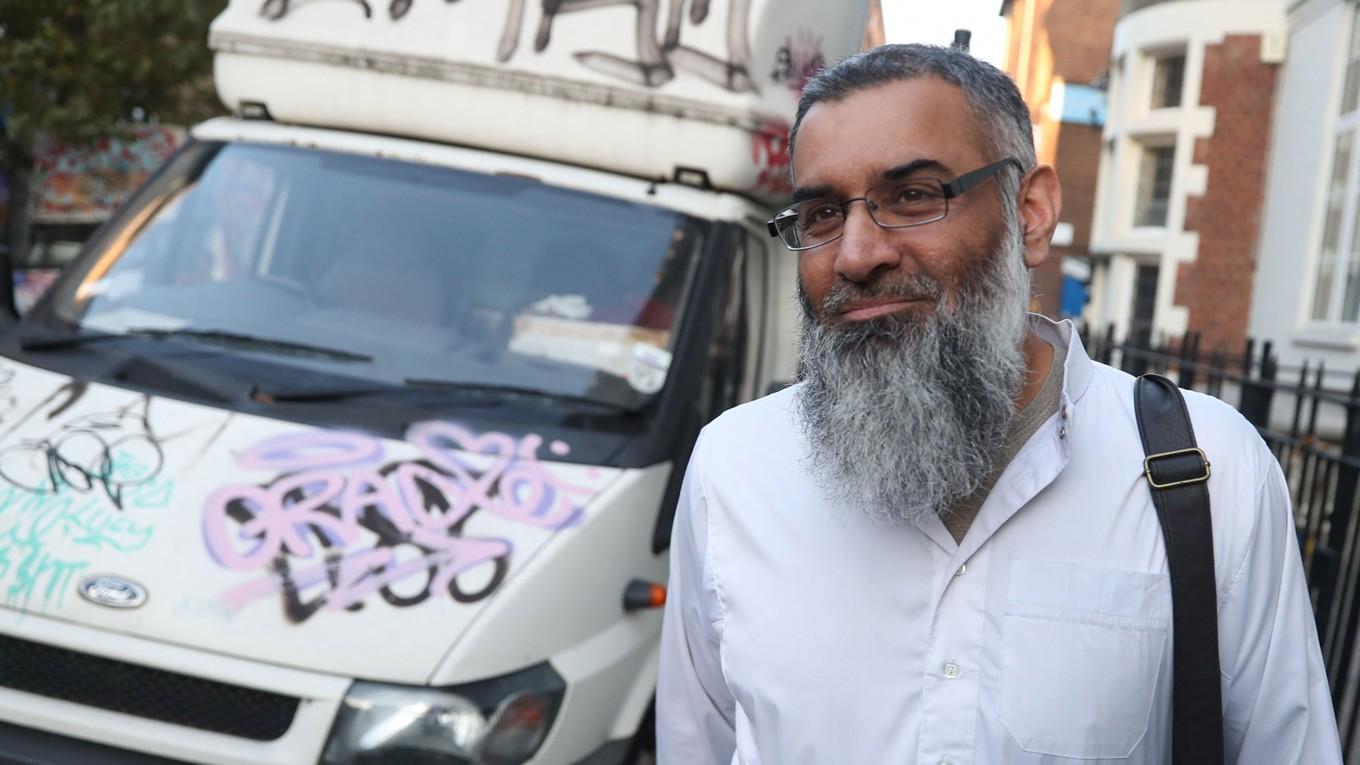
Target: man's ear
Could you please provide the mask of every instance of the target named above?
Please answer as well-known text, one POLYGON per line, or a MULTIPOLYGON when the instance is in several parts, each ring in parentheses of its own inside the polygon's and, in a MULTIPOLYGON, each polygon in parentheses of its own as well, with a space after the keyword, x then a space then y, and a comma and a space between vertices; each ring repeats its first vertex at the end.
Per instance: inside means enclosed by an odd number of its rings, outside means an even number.
POLYGON ((1017 201, 1023 229, 1024 257, 1025 263, 1029 268, 1037 267, 1049 257, 1051 238, 1058 222, 1062 204, 1060 183, 1057 173, 1051 165, 1038 165, 1028 173, 1021 185, 1017 201))

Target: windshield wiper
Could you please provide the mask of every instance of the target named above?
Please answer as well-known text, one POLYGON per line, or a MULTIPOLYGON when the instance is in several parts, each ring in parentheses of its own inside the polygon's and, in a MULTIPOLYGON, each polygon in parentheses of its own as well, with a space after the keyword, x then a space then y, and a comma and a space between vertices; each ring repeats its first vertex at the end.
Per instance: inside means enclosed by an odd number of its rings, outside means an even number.
POLYGON ((318 403, 348 400, 372 396, 393 395, 404 395, 414 390, 398 385, 361 385, 334 387, 272 389, 268 387, 256 387, 251 394, 251 398, 259 403, 318 403))
POLYGON ((416 378, 406 378, 401 385, 340 387, 335 389, 285 390, 274 391, 257 388, 251 397, 262 403, 307 403, 346 400, 371 396, 440 393, 484 394, 490 397, 514 396, 608 409, 622 413, 633 413, 635 408, 594 398, 560 393, 527 386, 416 378))
POLYGON ((23 350, 37 352, 72 348, 92 343, 136 337, 141 338, 185 338, 241 347, 256 350, 294 355, 322 356, 333 360, 351 362, 371 362, 373 357, 362 354, 292 341, 219 330, 169 329, 161 328, 133 328, 121 333, 84 333, 50 336, 30 335, 19 338, 19 344, 23 350))
POLYGON ((636 408, 591 397, 560 393, 533 387, 510 384, 468 382, 463 381, 417 378, 406 378, 403 383, 408 389, 465 392, 480 392, 532 398, 557 402, 605 408, 623 413, 636 412, 636 408))

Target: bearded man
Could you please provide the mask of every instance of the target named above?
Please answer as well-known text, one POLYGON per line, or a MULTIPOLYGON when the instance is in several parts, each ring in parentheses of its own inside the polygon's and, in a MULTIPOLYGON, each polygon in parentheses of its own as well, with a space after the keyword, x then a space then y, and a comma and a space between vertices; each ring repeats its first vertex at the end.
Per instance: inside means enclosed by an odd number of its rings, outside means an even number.
MULTIPOLYGON (((924 46, 886 46, 849 59, 817 75, 805 88, 791 138, 796 203, 770 221, 773 232, 797 252, 802 319, 800 384, 724 414, 705 429, 690 461, 674 527, 658 695, 659 752, 662 765, 843 763, 1000 764, 1103 762, 1171 763, 1173 609, 1164 540, 1145 476, 1131 376, 1089 360, 1072 326, 1027 314, 1030 269, 1044 261, 1060 209, 1059 181, 1052 167, 1036 165, 1028 107, 1005 74, 958 51, 924 46)), ((1287 488, 1278 464, 1252 427, 1225 403, 1188 391, 1184 396, 1199 444, 1213 461, 1209 482, 1221 674, 1224 760, 1231 763, 1341 763, 1337 733, 1295 536, 1287 488)))

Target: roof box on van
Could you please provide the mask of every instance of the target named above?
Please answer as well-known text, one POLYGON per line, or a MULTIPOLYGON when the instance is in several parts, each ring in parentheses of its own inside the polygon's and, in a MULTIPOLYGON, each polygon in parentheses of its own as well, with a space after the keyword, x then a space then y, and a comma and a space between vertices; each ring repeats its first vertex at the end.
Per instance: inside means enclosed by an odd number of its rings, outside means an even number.
POLYGON ((866 23, 868 0, 442 0, 232 0, 210 30, 218 92, 227 107, 244 114, 265 114, 278 121, 407 136, 546 158, 648 178, 705 177, 715 187, 768 199, 787 193, 786 131, 804 82, 813 71, 858 49, 866 23))

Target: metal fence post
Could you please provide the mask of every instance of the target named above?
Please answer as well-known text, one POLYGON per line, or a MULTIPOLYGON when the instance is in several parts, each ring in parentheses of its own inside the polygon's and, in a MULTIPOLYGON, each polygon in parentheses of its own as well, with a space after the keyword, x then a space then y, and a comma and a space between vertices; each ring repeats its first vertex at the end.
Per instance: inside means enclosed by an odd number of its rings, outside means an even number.
POLYGON ((1196 368, 1198 360, 1198 354, 1199 334, 1187 331, 1182 341, 1178 366, 1178 386, 1188 390, 1193 389, 1196 379, 1196 368))
MULTIPOLYGON (((1263 345, 1258 375, 1254 380, 1251 372, 1257 366, 1250 355, 1244 359, 1244 373, 1241 386, 1239 410, 1248 421, 1259 428, 1269 427, 1270 410, 1274 392, 1275 377, 1278 367, 1276 360, 1272 357, 1270 341, 1263 345)), ((1248 351, 1253 345, 1248 340, 1248 351)))
POLYGON ((1115 324, 1111 322, 1107 325, 1103 340, 1100 344, 1097 356, 1097 360, 1106 365, 1110 365, 1115 342, 1115 324))
POLYGON ((1210 395, 1221 398, 1221 393, 1223 369, 1223 358, 1220 350, 1216 349, 1210 354, 1209 361, 1209 368, 1206 378, 1206 392, 1210 395))
POLYGON ((1125 344, 1125 350, 1122 365, 1124 371, 1136 377, 1145 374, 1149 368, 1148 354, 1152 346, 1151 329, 1144 329, 1132 334, 1125 344), (1134 353, 1129 353, 1130 349, 1134 353))
MULTIPOLYGON (((1346 422, 1341 448, 1342 457, 1346 459, 1339 467, 1326 544, 1315 551, 1320 563, 1324 563, 1319 590, 1316 616, 1323 628, 1327 627, 1341 580, 1347 566, 1341 559, 1350 530, 1360 472, 1353 466, 1352 461, 1360 458, 1360 372, 1356 373, 1346 406, 1346 422)), ((1357 622, 1360 618, 1360 604, 1350 603, 1349 613, 1336 615, 1343 618, 1340 624, 1333 626, 1337 633, 1331 643, 1336 661, 1329 663, 1329 670, 1340 677, 1341 683, 1333 679, 1333 702, 1339 705, 1347 671, 1350 665, 1357 622)))

